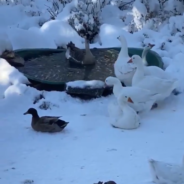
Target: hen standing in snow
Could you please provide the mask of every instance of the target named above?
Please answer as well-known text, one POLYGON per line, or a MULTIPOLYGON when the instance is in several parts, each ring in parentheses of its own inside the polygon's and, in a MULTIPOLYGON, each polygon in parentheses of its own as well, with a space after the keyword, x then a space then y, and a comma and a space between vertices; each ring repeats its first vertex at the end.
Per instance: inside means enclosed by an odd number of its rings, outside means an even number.
POLYGON ((32 108, 31 108, 29 109, 28 110, 28 111, 24 113, 24 115, 29 114, 33 115, 32 116, 32 120, 31 124, 32 128, 36 131, 45 132, 51 132, 49 133, 58 132, 62 131, 67 125, 69 123, 59 119, 60 117, 61 116, 55 117, 57 116, 47 116, 39 117, 39 116, 36 109, 32 108))

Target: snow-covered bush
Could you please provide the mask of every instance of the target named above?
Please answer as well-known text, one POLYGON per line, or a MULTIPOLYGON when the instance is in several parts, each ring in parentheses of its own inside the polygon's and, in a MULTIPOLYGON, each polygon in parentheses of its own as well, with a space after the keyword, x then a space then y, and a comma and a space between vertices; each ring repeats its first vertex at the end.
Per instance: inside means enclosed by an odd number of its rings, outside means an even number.
POLYGON ((47 6, 47 11, 49 12, 50 16, 50 18, 54 20, 55 18, 56 20, 57 15, 62 11, 66 4, 70 3, 72 0, 53 0, 52 5, 51 7, 47 6))
POLYGON ((84 1, 82 0, 78 0, 78 3, 76 8, 75 8, 71 11, 71 15, 68 21, 71 26, 76 30, 81 37, 86 37, 90 42, 91 43, 95 37, 99 32, 99 28, 101 24, 100 21, 100 16, 102 8, 106 5, 110 3, 110 0, 100 0, 102 1, 94 0, 88 0, 84 1))
POLYGON ((134 2, 136 1, 134 0, 111 0, 111 4, 117 6, 120 10, 124 10, 127 9, 125 10, 132 8, 133 1, 134 2))
POLYGON ((161 26, 159 25, 163 25, 164 22, 168 23, 170 17, 180 15, 184 12, 184 1, 182 0, 135 0, 135 2, 133 4, 132 12, 134 17, 133 22, 134 27, 131 29, 133 29, 132 32, 137 31, 145 27, 156 30, 161 26))

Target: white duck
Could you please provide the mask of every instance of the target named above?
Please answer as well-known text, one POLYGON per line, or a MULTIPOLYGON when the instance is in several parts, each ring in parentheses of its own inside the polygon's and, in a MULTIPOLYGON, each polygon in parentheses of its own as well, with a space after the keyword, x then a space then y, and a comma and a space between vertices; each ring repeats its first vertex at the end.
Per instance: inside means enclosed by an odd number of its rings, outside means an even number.
POLYGON ((137 87, 124 87, 121 85, 121 81, 118 78, 110 76, 111 77, 107 77, 105 81, 105 84, 109 86, 113 86, 113 93, 118 101, 121 101, 121 96, 128 96, 135 102, 133 103, 129 103, 129 104, 134 110, 138 112, 149 111, 152 107, 155 102, 156 98, 157 100, 157 95, 160 95, 153 92, 151 92, 148 90, 137 87))
POLYGON ((157 160, 150 159, 149 162, 153 179, 153 181, 157 184, 184 184, 184 167, 182 164, 181 166, 179 165, 166 163, 159 161, 155 161, 157 160))
POLYGON ((129 103, 133 103, 132 99, 130 97, 126 96, 123 96, 122 94, 121 99, 121 104, 119 104, 121 109, 122 109, 122 115, 121 115, 114 120, 116 121, 112 121, 110 122, 113 127, 123 129, 135 129, 139 127, 140 125, 140 118, 134 109, 129 106, 128 103, 129 101, 129 103))
POLYGON ((156 46, 153 44, 147 43, 149 44, 145 46, 143 52, 142 53, 142 57, 141 55, 143 63, 145 66, 148 66, 148 63, 146 58, 148 51, 152 49, 152 47, 156 46))
MULTIPOLYGON (((127 86, 131 86, 132 82, 132 79, 135 72, 136 66, 132 64, 133 65, 127 64, 127 62, 130 58, 128 52, 127 42, 124 36, 122 35, 116 38, 121 42, 121 49, 117 59, 115 63, 114 64, 114 72, 116 77, 120 79, 120 81, 124 83, 127 86)), ((146 65, 147 65, 146 56, 148 52, 154 45, 150 44, 149 43, 148 48, 146 46, 145 49, 144 49, 142 54, 143 60, 143 64, 146 65)))
POLYGON ((127 62, 130 63, 134 63, 137 67, 137 68, 132 80, 132 86, 134 86, 149 90, 153 93, 157 93, 161 95, 157 95, 157 99, 156 101, 157 103, 163 100, 169 96, 173 90, 177 87, 178 81, 174 79, 170 79, 168 80, 160 78, 155 76, 147 75, 144 74, 144 66, 142 62, 142 58, 141 57, 137 55, 133 55, 131 59, 127 62))
POLYGON ((112 101, 111 101, 108 106, 108 112, 110 120, 110 122, 114 122, 118 120, 117 119, 121 116, 123 112, 119 105, 117 101, 117 99, 116 99, 112 101))
POLYGON ((127 42, 123 35, 120 36, 116 38, 121 42, 121 49, 117 59, 115 63, 114 64, 114 72, 116 77, 127 86, 131 86, 132 78, 135 71, 135 66, 134 66, 131 64, 127 64, 127 62, 130 58, 128 54, 128 51, 127 42))
MULTIPOLYGON (((148 66, 144 66, 144 71, 145 75, 149 75, 156 76, 163 79, 173 79, 173 76, 171 74, 156 66, 148 66)), ((153 49, 151 48, 155 46, 156 45, 152 44, 149 43, 144 49, 142 55, 142 60, 144 64, 145 65, 147 65, 148 64, 146 58, 146 56, 149 50, 153 49)))

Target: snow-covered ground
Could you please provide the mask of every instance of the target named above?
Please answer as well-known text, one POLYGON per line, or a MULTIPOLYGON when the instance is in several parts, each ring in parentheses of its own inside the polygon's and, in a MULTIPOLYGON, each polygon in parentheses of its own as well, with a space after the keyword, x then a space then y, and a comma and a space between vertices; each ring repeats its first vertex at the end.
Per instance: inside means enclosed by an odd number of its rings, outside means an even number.
MULTIPOLYGON (((87 101, 75 99, 63 92, 52 92, 38 91, 24 84, 28 82, 26 78, 14 68, 9 65, 5 60, 0 59, 0 140, 1 145, 0 158, 0 184, 18 184, 27 180, 34 180, 34 184, 67 184, 71 183, 80 184, 92 184, 99 181, 113 180, 120 184, 144 184, 151 183, 151 176, 148 164, 148 158, 152 158, 168 162, 181 163, 184 152, 184 125, 183 121, 184 117, 183 109, 184 105, 184 66, 183 62, 184 54, 183 39, 181 34, 176 34, 171 36, 173 22, 182 24, 184 21, 183 16, 177 17, 177 20, 173 18, 170 23, 165 25, 157 32, 145 28, 137 33, 131 34, 126 32, 126 28, 119 24, 119 20, 120 12, 112 10, 108 19, 107 15, 108 7, 104 14, 104 23, 100 29, 100 34, 102 45, 98 43, 91 44, 91 47, 107 47, 120 46, 120 42, 116 39, 121 33, 125 36, 130 47, 141 47, 147 43, 154 43, 156 46, 152 49, 159 53, 163 59, 166 70, 179 80, 179 88, 180 94, 176 96, 172 95, 164 101, 162 105, 146 114, 141 115, 141 125, 138 129, 129 131, 123 131, 119 129, 115 129, 110 126, 107 110, 107 106, 110 100, 114 98, 113 96, 87 101), (30 128, 31 118, 29 115, 25 116, 22 114, 30 107, 37 108, 40 115, 61 115, 63 119, 70 122, 63 132, 54 134, 40 133, 35 132, 30 128), (51 104, 49 110, 43 110, 38 107, 45 101, 51 104), (35 104, 32 102, 41 94, 46 98, 40 100, 35 104)), ((7 38, 12 43, 13 49, 28 48, 57 48, 57 46, 63 46, 70 41, 74 41, 77 46, 84 47, 84 41, 66 22, 71 4, 66 7, 58 16, 57 20, 52 20, 45 23, 39 28, 39 22, 44 22, 48 20, 48 16, 45 5, 46 1, 38 1, 35 7, 30 8, 25 4, 13 6, 0 5, 0 40, 7 38), (43 16, 30 16, 27 12, 34 9, 41 12, 43 16)), ((0 54, 4 48, 5 42, 0 41, 0 54)))

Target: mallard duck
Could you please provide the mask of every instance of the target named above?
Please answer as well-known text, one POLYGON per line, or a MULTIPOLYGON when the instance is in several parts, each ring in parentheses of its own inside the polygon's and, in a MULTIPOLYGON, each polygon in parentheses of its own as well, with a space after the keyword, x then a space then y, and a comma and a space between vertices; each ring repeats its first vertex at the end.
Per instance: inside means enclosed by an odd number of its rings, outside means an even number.
POLYGON ((33 115, 32 116, 32 120, 31 124, 32 128, 36 131, 45 132, 59 132, 63 130, 67 125, 70 122, 65 122, 65 121, 58 119, 62 116, 47 116, 39 117, 39 116, 36 109, 32 108, 29 108, 24 114, 24 115, 29 114, 33 115))
POLYGON ((86 38, 85 40, 85 51, 78 48, 77 48, 73 42, 68 43, 67 45, 66 58, 69 59, 71 58, 74 62, 79 63, 77 64, 88 65, 95 64, 95 57, 91 52, 89 46, 89 42, 86 38))

